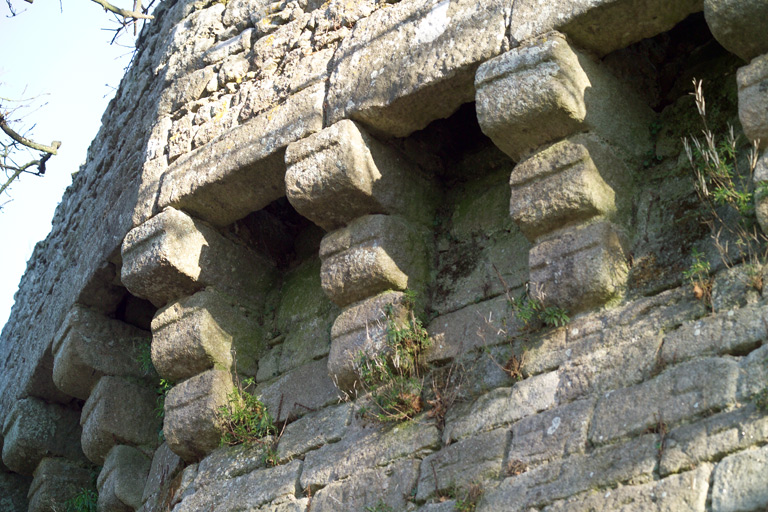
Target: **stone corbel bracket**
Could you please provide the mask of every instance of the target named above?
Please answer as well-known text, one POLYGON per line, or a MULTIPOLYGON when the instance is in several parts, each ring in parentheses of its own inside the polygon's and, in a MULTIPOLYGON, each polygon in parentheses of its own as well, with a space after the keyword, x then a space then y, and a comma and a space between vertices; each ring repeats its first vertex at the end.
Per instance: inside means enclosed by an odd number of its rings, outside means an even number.
POLYGON ((535 244, 528 255, 531 269, 530 288, 533 294, 546 303, 577 312, 601 305, 620 295, 627 273, 623 227, 628 215, 632 180, 628 164, 638 159, 650 147, 646 129, 654 114, 632 91, 587 55, 572 47, 561 33, 550 32, 481 65, 476 76, 478 119, 481 127, 494 143, 518 163, 510 178, 511 193, 510 214, 527 238, 535 244))
POLYGON ((322 240, 320 251, 322 287, 327 296, 343 309, 331 330, 332 343, 328 366, 331 378, 345 391, 353 389, 356 382, 356 359, 361 352, 369 356, 382 355, 385 351, 386 320, 381 320, 385 309, 402 303, 402 292, 408 289, 421 293, 427 281, 431 251, 427 239, 425 226, 433 216, 436 198, 429 182, 413 164, 397 151, 373 138, 360 125, 348 120, 342 120, 329 128, 289 146, 286 155, 287 168, 286 179, 287 196, 298 212, 329 231, 322 240))

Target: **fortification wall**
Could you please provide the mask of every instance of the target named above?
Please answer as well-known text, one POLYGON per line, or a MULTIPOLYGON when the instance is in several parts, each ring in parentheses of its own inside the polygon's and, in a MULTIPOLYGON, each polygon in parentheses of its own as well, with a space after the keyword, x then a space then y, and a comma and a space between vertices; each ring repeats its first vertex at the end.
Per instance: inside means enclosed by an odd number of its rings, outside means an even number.
POLYGON ((763 1, 564 0, 548 3, 532 0, 282 1, 236 0, 220 3, 165 0, 140 37, 136 57, 81 168, 57 210, 50 236, 36 247, 0 343, 1 510, 62 510, 80 488, 97 490, 100 510, 184 511, 589 510, 763 510, 768 504, 768 351, 763 259, 749 259, 767 226, 768 152, 756 140, 768 141, 768 8, 763 1), (702 129, 690 83, 703 78, 709 128, 722 140, 730 122, 740 137, 728 159, 755 192, 735 215, 722 203, 713 233, 681 138, 702 129), (228 447, 226 409, 259 396, 277 426, 262 439, 228 447), (752 228, 749 244, 722 225, 752 228))

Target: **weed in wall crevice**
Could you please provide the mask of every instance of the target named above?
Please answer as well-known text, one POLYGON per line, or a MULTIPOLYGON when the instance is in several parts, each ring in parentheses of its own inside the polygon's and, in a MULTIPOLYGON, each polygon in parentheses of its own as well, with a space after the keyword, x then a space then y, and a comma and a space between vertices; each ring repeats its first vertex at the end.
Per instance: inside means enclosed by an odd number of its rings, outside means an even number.
POLYGON ((360 410, 361 416, 370 418, 383 422, 397 422, 412 419, 424 409, 422 394, 424 384, 423 375, 426 368, 424 361, 424 352, 432 343, 422 322, 414 313, 416 303, 412 293, 407 294, 403 305, 408 309, 406 321, 401 321, 394 319, 394 305, 389 305, 385 308, 386 326, 386 354, 368 355, 361 352, 356 361, 358 376, 363 389, 368 393, 371 405, 360 410))
POLYGON ((279 438, 277 428, 273 419, 266 406, 259 398, 247 390, 255 385, 254 378, 248 378, 241 382, 237 380, 235 385, 227 397, 228 403, 219 407, 217 414, 221 427, 221 446, 227 446, 244 445, 249 448, 258 446, 263 448, 262 461, 268 468, 279 464, 276 449, 279 438))
MULTIPOLYGON (((694 79, 694 98, 702 128, 700 137, 691 135, 683 138, 683 145, 690 166, 693 171, 696 192, 705 213, 701 222, 709 228, 711 238, 722 262, 727 268, 745 262, 754 269, 750 285, 762 289, 762 270, 768 255, 768 238, 761 231, 756 219, 755 196, 760 197, 768 193, 768 185, 762 183, 755 189, 752 178, 757 162, 759 141, 753 141, 745 157, 732 125, 725 134, 714 134, 707 123, 707 107, 703 92, 703 81, 694 79)), ((683 275, 692 285, 695 298, 711 302, 711 282, 707 280, 710 270, 710 262, 701 254, 694 251, 691 266, 683 275)))

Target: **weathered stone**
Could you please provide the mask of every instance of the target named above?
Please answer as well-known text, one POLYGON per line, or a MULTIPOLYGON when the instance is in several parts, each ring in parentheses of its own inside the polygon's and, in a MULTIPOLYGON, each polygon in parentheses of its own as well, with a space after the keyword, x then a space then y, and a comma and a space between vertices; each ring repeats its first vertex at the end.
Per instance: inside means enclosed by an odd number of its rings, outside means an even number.
POLYGON ((249 50, 251 46, 251 40, 254 34, 253 28, 245 30, 239 34, 216 45, 205 52, 202 56, 203 61, 207 64, 213 64, 223 60, 227 57, 231 55, 249 50))
POLYGON ((11 512, 24 511, 28 509, 27 491, 31 483, 31 478, 23 476, 19 474, 0 469, 0 512, 11 512))
POLYGON ((80 422, 82 429, 81 443, 83 451, 90 461, 98 465, 103 465, 105 458, 114 445, 123 444, 152 450, 157 445, 160 420, 155 413, 156 399, 155 392, 151 389, 119 377, 105 376, 100 379, 83 407, 80 422))
MULTIPOLYGON (((431 309, 441 315, 457 311, 465 307, 509 293, 513 297, 520 296, 529 277, 528 254, 531 245, 522 233, 513 225, 508 215, 509 205, 509 187, 506 183, 500 186, 506 190, 507 200, 501 213, 511 226, 506 230, 490 236, 481 233, 459 238, 450 238, 446 246, 438 239, 437 253, 438 257, 437 274, 432 283, 434 291, 432 295, 431 309)), ((481 209, 486 206, 476 205, 481 209)))
POLYGON ((486 348, 503 342, 518 333, 518 327, 512 318, 512 312, 505 295, 490 300, 470 305, 458 310, 435 318, 428 326, 428 331, 432 344, 428 349, 426 355, 429 362, 449 360, 477 348, 486 348))
POLYGON ((178 512, 195 512, 203 510, 208 510, 212 512, 223 512, 231 510, 253 510, 283 496, 292 496, 296 493, 298 479, 301 472, 302 461, 294 461, 288 464, 269 468, 256 470, 241 476, 216 482, 186 497, 173 509, 178 512))
POLYGON ((610 151, 610 147, 593 136, 589 134, 574 136, 545 148, 517 165, 511 175, 510 215, 523 233, 532 242, 543 235, 568 225, 581 223, 595 216, 605 216, 612 217, 616 215, 620 200, 616 195, 622 192, 621 182, 631 178, 626 165, 610 151))
POLYGON ((749 306, 739 309, 726 311, 685 325, 667 335, 662 346, 661 357, 664 362, 678 362, 697 356, 727 354, 741 354, 746 353, 761 345, 768 336, 768 309, 764 306, 749 306))
POLYGON ((135 295, 149 300, 157 306, 162 306, 171 301, 191 294, 206 286, 213 286, 222 291, 257 302, 262 300, 267 290, 273 283, 275 278, 273 265, 262 256, 225 238, 210 227, 173 208, 167 209, 128 233, 122 245, 122 282, 135 295))
POLYGON ((29 506, 27 512, 50 512, 64 506, 65 502, 74 497, 83 489, 92 489, 91 471, 79 464, 64 458, 44 458, 35 470, 33 479, 28 492, 29 506))
MULTIPOLYGON (((760 148, 768 148, 768 98, 765 93, 768 89, 768 53, 754 59, 750 64, 739 69, 737 73, 739 114, 739 118, 745 134, 750 140, 760 139, 760 148)), ((755 172, 756 179, 759 173, 755 172)), ((768 23, 762 19, 762 23, 768 23)))
POLYGON ((614 445, 597 450, 587 455, 576 455, 562 460, 539 466, 523 474, 506 478, 495 488, 485 492, 476 510, 480 512, 507 511, 522 511, 531 506, 539 507, 595 487, 602 487, 619 483, 637 483, 651 479, 656 463, 657 451, 656 447, 657 435, 645 435, 622 444, 614 445))
POLYGON ((553 32, 529 42, 485 63, 478 69, 475 81, 478 120, 483 131, 494 143, 517 162, 542 145, 582 131, 590 131, 638 157, 647 149, 647 126, 653 114, 631 91, 589 57, 571 47, 562 34, 553 32))
POLYGON ((400 137, 422 128, 435 119, 447 117, 463 104, 473 100, 472 78, 478 64, 500 53, 505 47, 506 18, 510 9, 503 0, 494 0, 481 3, 465 0, 420 0, 415 2, 404 2, 378 11, 357 23, 353 35, 345 39, 337 51, 333 66, 328 97, 329 110, 328 117, 329 124, 348 118, 364 123, 376 131, 400 137), (480 29, 484 36, 478 39, 471 34, 480 29))
POLYGON ((710 411, 721 409, 735 401, 739 370, 736 362, 725 359, 708 358, 691 361, 665 371, 658 377, 632 387, 619 390, 609 393, 598 402, 590 429, 590 441, 596 444, 601 444, 623 437, 641 433, 663 422, 672 425, 682 420, 705 414, 710 411), (702 382, 700 375, 707 375, 706 381, 702 382))
POLYGON ((427 181, 416 167, 397 151, 373 138, 360 125, 348 120, 343 120, 320 132, 288 146, 286 153, 286 193, 289 200, 299 213, 327 231, 343 227, 358 217, 371 214, 397 214, 424 223, 432 218, 434 200, 429 194, 427 181))
POLYGON ((761 444, 768 440, 768 417, 753 406, 748 406, 733 411, 723 412, 702 420, 673 429, 667 434, 659 467, 660 474, 667 475, 689 469, 704 461, 715 461, 727 454, 761 444))
POLYGON ((99 379, 104 375, 112 375, 130 377, 141 379, 147 377, 139 364, 140 354, 148 348, 151 340, 150 333, 120 321, 111 319, 98 312, 76 305, 66 317, 62 326, 54 338, 52 350, 54 355, 53 379, 57 387, 64 392, 79 399, 86 400, 99 379))
POLYGON ((676 511, 704 512, 709 488, 709 477, 713 466, 706 464, 694 470, 657 481, 637 486, 627 486, 599 491, 592 491, 554 504, 544 508, 541 512, 564 512, 574 510, 619 510, 623 512, 676 511))
POLYGON ((246 306, 238 304, 233 298, 209 287, 193 295, 174 302, 158 312, 152 322, 152 363, 162 377, 171 381, 181 381, 212 368, 228 370, 232 367, 234 356, 237 360, 236 370, 243 375, 255 376, 258 359, 265 349, 264 332, 257 320, 257 314, 246 306))
POLYGON ((192 486, 196 490, 200 490, 212 484, 246 474, 266 467, 264 455, 274 438, 270 436, 263 438, 264 442, 250 446, 242 445, 219 447, 199 462, 192 486))
POLYGON ((286 461, 327 444, 339 441, 343 436, 349 424, 353 408, 351 402, 333 407, 328 407, 318 411, 310 413, 287 426, 280 439, 277 449, 278 458, 282 461, 286 461))
POLYGON ((276 421, 281 421, 303 415, 311 411, 316 410, 338 400, 339 396, 338 390, 328 372, 328 357, 303 365, 283 375, 273 382, 263 384, 257 388, 257 392, 276 421))
POLYGON ((173 492, 172 483, 180 473, 184 467, 184 462, 179 456, 172 452, 165 442, 155 451, 142 495, 142 502, 146 502, 154 497, 155 500, 161 503, 165 502, 173 492))
POLYGON ((768 44, 765 35, 768 30, 768 6, 760 0, 704 0, 704 15, 712 34, 723 47, 747 61, 757 56, 768 52, 768 44))
POLYGON ((286 145, 320 130, 322 126, 322 104, 324 96, 324 84, 316 84, 289 97, 286 102, 227 132, 175 162, 163 175, 157 207, 173 206, 189 212, 215 225, 226 225, 264 207, 285 194, 284 176, 285 172, 284 155, 286 145))
POLYGON ((739 384, 738 395, 741 400, 750 400, 754 398, 756 394, 763 392, 768 386, 768 343, 751 353, 740 361, 740 366, 742 370, 741 377, 739 384))
POLYGON ((627 274, 627 266, 621 233, 610 222, 600 221, 584 227, 571 228, 535 245, 529 252, 530 276, 530 288, 536 297, 548 305, 558 306, 573 314, 605 303, 618 297, 624 288, 627 274))
POLYGON ((655 332, 644 332, 640 329, 627 329, 615 328, 606 330, 602 333, 585 336, 565 350, 566 361, 559 368, 560 381, 557 394, 558 401, 562 403, 586 397, 594 393, 603 393, 640 383, 653 373, 660 370, 658 355, 661 344, 661 336, 655 332))
POLYGON ((761 448, 743 451, 729 456, 720 461, 714 469, 712 481, 712 511, 717 512, 729 512, 763 510, 768 506, 768 488, 765 484, 765 476, 768 471, 768 445, 761 448))
POLYGON ((432 423, 421 423, 427 418, 418 418, 411 422, 400 424, 392 428, 363 429, 347 434, 340 442, 326 445, 317 450, 307 453, 305 457, 305 466, 301 476, 300 489, 316 489, 337 480, 341 480, 364 469, 383 466, 401 458, 419 458, 440 446, 440 433, 432 423))
POLYGON ((587 431, 594 410, 595 402, 594 398, 578 401, 538 414, 524 418, 512 426, 512 440, 506 460, 511 461, 522 461, 528 468, 542 463, 576 454, 584 453, 587 442, 587 431))
POLYGON ((473 434, 508 424, 535 413, 555 406, 555 396, 559 380, 557 372, 552 372, 545 374, 539 375, 520 381, 510 388, 497 388, 482 396, 475 401, 468 410, 454 412, 449 410, 443 434, 443 439, 446 444, 473 434))
POLYGON ((10 470, 23 475, 31 475, 40 461, 45 457, 65 457, 76 461, 84 459, 79 444, 80 431, 78 420, 79 416, 77 411, 54 404, 48 404, 37 398, 26 398, 16 402, 13 408, 5 419, 3 427, 2 461, 10 470))
POLYGON ((221 407, 228 406, 228 395, 233 392, 233 382, 229 372, 214 369, 206 371, 175 386, 168 393, 165 400, 165 413, 163 429, 165 440, 172 451, 188 462, 198 459, 208 454, 220 445, 221 429, 218 414, 221 407))
POLYGON ((142 452, 132 447, 121 445, 115 445, 110 451, 105 460, 103 468, 99 474, 97 482, 98 494, 98 505, 101 510, 133 512, 142 505, 142 496, 148 474, 150 470, 151 462, 142 452))
POLYGON ((568 0, 555 3, 543 3, 537 0, 515 0, 510 23, 510 37, 512 46, 516 46, 526 40, 556 29, 565 33, 579 46, 588 49, 601 56, 641 40, 667 31, 690 14, 702 10, 702 0, 679 0, 672 2, 665 0, 645 0, 641 1, 613 0, 568 0))
POLYGON ((323 291, 333 302, 342 307, 389 290, 411 290, 418 295, 423 294, 429 270, 429 253, 423 233, 398 216, 382 215, 369 215, 355 220, 346 227, 328 234, 323 238, 320 249, 320 256, 322 260, 321 279, 323 291))
POLYGON ((404 294, 400 292, 387 292, 345 308, 334 322, 331 333, 332 343, 328 361, 328 373, 335 384, 342 390, 348 392, 353 390, 358 380, 358 369, 361 355, 373 356, 387 354, 386 342, 388 320, 398 321, 406 317, 406 309, 403 305, 404 294), (390 318, 386 317, 389 310, 390 318))
POLYGON ((438 493, 457 487, 468 487, 471 483, 486 480, 495 480, 501 473, 503 460, 509 434, 508 429, 502 428, 472 436, 451 444, 428 456, 422 461, 416 496, 416 500, 424 500, 438 493))
POLYGON ((402 460, 381 468, 369 469, 357 472, 347 479, 333 482, 318 491, 312 498, 312 506, 320 510, 332 510, 338 512, 358 512, 362 510, 371 510, 379 504, 384 503, 393 510, 406 510, 407 501, 411 496, 411 490, 415 487, 418 477, 420 460, 402 460))
POLYGON ((232 0, 226 4, 226 8, 222 17, 222 21, 225 26, 232 26, 241 31, 250 25, 255 23, 266 14, 267 0, 232 0))

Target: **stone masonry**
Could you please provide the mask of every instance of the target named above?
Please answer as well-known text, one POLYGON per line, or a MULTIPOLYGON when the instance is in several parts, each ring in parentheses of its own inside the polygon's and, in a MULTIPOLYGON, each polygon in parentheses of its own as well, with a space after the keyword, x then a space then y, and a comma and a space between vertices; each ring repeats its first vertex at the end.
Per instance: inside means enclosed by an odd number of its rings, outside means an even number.
POLYGON ((75 497, 92 499, 100 511, 469 511, 485 512, 626 511, 758 512, 768 508, 768 277, 762 252, 768 226, 768 9, 764 0, 358 0, 202 0, 162 0, 139 38, 137 52, 83 165, 56 211, 51 233, 34 251, 0 342, 0 512, 65 510, 75 497), (734 177, 750 195, 744 219, 721 216, 750 229, 750 246, 708 223, 681 138, 702 133, 691 91, 693 78, 703 79, 707 126, 720 141, 734 128, 734 177), (364 371, 371 361, 401 369, 396 335, 415 326, 430 338, 416 365, 420 372, 397 397, 414 408, 407 421, 376 420, 384 405, 364 371), (230 446, 223 440, 224 411, 243 401, 244 391, 260 398, 276 429, 258 441, 230 446), (703 256, 710 263, 705 276, 691 271, 703 256))

